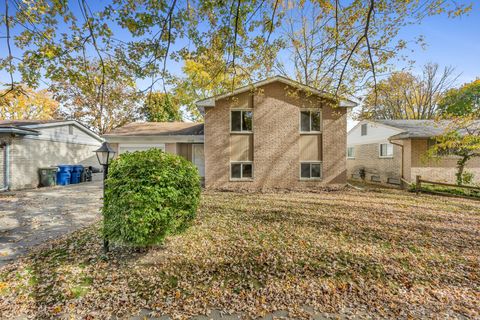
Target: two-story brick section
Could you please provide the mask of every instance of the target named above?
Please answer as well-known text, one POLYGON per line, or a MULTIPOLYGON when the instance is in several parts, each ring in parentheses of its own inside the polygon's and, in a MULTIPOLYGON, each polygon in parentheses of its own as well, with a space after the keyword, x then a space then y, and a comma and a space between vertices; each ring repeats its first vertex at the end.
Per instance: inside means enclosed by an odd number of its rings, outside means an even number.
POLYGON ((228 189, 314 188, 329 185, 344 185, 347 179, 346 166, 346 140, 347 110, 357 104, 348 100, 342 100, 339 104, 329 95, 286 78, 278 76, 237 89, 232 92, 199 101, 197 105, 205 117, 204 134, 205 176, 205 184, 207 188, 228 189))

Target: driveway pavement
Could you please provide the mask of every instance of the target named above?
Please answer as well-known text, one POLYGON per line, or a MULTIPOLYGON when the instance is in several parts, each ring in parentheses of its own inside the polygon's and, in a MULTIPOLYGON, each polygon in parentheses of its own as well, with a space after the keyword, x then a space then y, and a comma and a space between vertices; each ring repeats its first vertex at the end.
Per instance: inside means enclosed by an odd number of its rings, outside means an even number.
POLYGON ((5 264, 28 251, 32 247, 90 224, 97 220, 100 216, 102 189, 101 181, 94 181, 80 184, 11 192, 0 193, 0 267, 5 264))

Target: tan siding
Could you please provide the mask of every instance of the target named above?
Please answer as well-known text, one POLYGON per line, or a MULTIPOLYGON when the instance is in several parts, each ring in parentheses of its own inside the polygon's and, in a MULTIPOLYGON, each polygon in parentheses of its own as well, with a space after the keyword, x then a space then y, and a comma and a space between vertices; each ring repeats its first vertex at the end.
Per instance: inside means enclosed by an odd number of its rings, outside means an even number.
POLYGON ((230 161, 253 161, 253 134, 232 134, 230 138, 230 161))
POLYGON ((308 160, 317 161, 321 161, 321 135, 304 135, 300 135, 299 145, 300 147, 300 161, 310 161, 308 160))
POLYGON ((177 143, 176 150, 177 148, 177 154, 181 156, 190 161, 192 161, 192 144, 188 143, 177 143))
POLYGON ((166 143, 165 146, 165 150, 167 153, 176 154, 177 154, 177 144, 175 143, 166 143))

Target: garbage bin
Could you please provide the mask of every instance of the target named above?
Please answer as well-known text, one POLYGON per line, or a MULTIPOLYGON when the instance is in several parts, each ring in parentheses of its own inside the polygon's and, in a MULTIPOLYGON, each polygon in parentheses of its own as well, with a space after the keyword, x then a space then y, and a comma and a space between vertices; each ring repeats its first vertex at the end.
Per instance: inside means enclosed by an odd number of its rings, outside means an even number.
POLYGON ((58 165, 57 180, 57 184, 60 185, 66 185, 70 184, 71 176, 71 166, 69 165, 58 165))
POLYGON ((74 165, 72 166, 71 179, 71 184, 77 184, 81 182, 81 177, 83 170, 83 166, 81 165, 74 165))
POLYGON ((42 168, 39 168, 39 174, 40 186, 43 187, 55 186, 57 181, 56 177, 58 169, 57 167, 46 167, 42 168))

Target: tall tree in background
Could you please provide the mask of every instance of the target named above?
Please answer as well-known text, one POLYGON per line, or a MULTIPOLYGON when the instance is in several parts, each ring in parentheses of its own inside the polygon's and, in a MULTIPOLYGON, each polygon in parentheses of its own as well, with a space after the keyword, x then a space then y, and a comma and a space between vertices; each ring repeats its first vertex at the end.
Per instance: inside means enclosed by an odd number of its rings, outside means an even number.
MULTIPOLYGON (((59 66, 66 66, 73 61, 87 61, 98 60, 100 76, 99 91, 101 96, 95 108, 106 109, 107 75, 106 59, 111 59, 134 73, 136 82, 149 84, 141 91, 151 92, 167 85, 171 76, 167 66, 193 53, 194 61, 201 56, 199 49, 209 43, 213 36, 218 36, 223 45, 218 46, 225 66, 222 71, 232 82, 231 89, 241 84, 237 79, 240 73, 248 74, 250 82, 272 72, 272 62, 279 51, 274 48, 282 41, 283 34, 276 32, 287 12, 301 9, 305 3, 318 8, 327 23, 325 27, 328 32, 327 40, 335 42, 333 46, 324 46, 330 57, 336 57, 333 80, 336 93, 341 94, 351 88, 342 84, 352 74, 363 83, 376 82, 377 74, 388 60, 396 55, 395 48, 407 42, 398 39, 399 31, 406 25, 420 23, 424 17, 439 14, 447 14, 452 17, 460 16, 471 9, 471 5, 453 1, 425 0, 415 1, 393 0, 378 1, 370 0, 341 1, 337 0, 307 1, 254 0, 248 1, 235 0, 219 1, 200 0, 186 1, 168 0, 150 1, 128 0, 113 0, 109 3, 96 3, 92 7, 87 0, 70 1, 46 0, 27 1, 5 0, 0 25, 5 37, 0 59, 0 69, 8 73, 8 90, 13 90, 16 83, 22 82, 34 88, 41 81, 59 81, 59 66), (246 66, 256 66, 245 73, 246 66)), ((89 69, 86 63, 82 68, 75 72, 85 73, 89 69)), ((328 62, 320 71, 329 74, 328 62)), ((95 126, 101 131, 104 126, 95 126)))
POLYGON ((458 88, 451 89, 446 93, 444 97, 440 102, 439 108, 442 114, 447 115, 460 116, 464 116, 472 114, 477 114, 477 117, 480 117, 480 78, 472 82, 467 83, 458 88))
POLYGON ((372 88, 365 98, 364 103, 358 117, 360 119, 434 119, 438 114, 438 106, 445 93, 452 87, 457 78, 454 74, 454 69, 450 67, 445 67, 442 71, 437 64, 428 64, 423 67, 422 75, 416 76, 408 72, 395 72, 386 79, 379 82, 376 88, 372 88))
POLYGON ((144 100, 144 103, 140 110, 140 114, 146 121, 153 122, 167 122, 180 121, 182 120, 182 116, 179 105, 178 100, 170 95, 160 92, 154 92, 149 94, 144 100))
POLYGON ((56 71, 57 75, 53 77, 54 81, 50 88, 56 99, 62 103, 61 113, 65 118, 78 120, 99 134, 103 134, 117 127, 121 126, 138 118, 138 111, 142 97, 138 92, 133 78, 114 60, 107 59, 101 64, 98 60, 90 61, 83 60, 72 62, 66 67, 56 71))
POLYGON ((45 90, 35 91, 33 89, 20 86, 18 86, 13 90, 8 92, 8 93, 0 91, 0 119, 5 120, 46 120, 58 118, 59 104, 58 102, 54 100, 49 92, 45 90))

